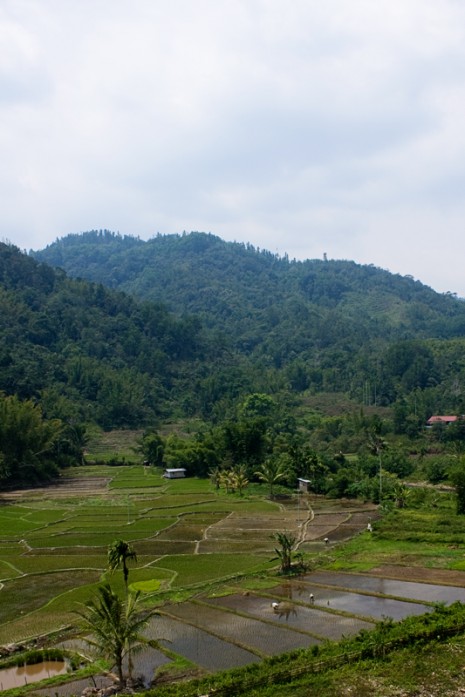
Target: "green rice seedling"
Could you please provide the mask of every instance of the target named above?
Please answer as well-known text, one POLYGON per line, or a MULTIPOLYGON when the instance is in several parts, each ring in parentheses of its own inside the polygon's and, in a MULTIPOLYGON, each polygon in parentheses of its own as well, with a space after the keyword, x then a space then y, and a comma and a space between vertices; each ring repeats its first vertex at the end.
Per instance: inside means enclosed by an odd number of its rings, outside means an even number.
POLYGON ((25 514, 25 513, 29 511, 29 508, 23 505, 7 504, 0 509, 0 519, 7 518, 7 519, 14 518, 22 518, 25 514))
POLYGON ((69 515, 69 509, 41 508, 42 509, 33 508, 29 508, 26 515, 26 519, 34 523, 43 525, 50 524, 57 522, 69 515))
POLYGON ((171 494, 188 494, 203 493, 212 495, 212 491, 210 481, 207 479, 201 479, 188 477, 184 479, 169 479, 171 480, 164 479, 167 492, 171 494))
POLYGON ((133 536, 134 533, 146 534, 147 536, 151 536, 156 532, 164 530, 172 526, 178 519, 174 517, 166 518, 154 518, 146 519, 145 518, 134 521, 130 526, 126 534, 133 536))
POLYGON ((85 554, 85 548, 107 546, 115 539, 120 537, 129 536, 131 540, 146 537, 143 532, 138 533, 137 531, 128 535, 128 530, 124 530, 122 527, 113 531, 105 531, 101 533, 95 531, 79 534, 73 532, 69 534, 65 533, 52 536, 46 536, 34 538, 30 540, 31 547, 36 548, 62 548, 75 546, 82 547, 85 554))
POLYGON ((12 556, 23 553, 25 548, 23 543, 18 540, 13 541, 6 543, 4 540, 0 547, 0 559, 8 558, 12 556))
POLYGON ((9 562, 0 561, 0 579, 3 580, 13 578, 20 576, 22 572, 17 565, 18 557, 10 557, 9 562))
POLYGON ((69 555, 67 549, 63 549, 59 555, 37 555, 33 554, 25 555, 15 558, 14 562, 15 566, 24 574, 45 573, 61 570, 80 569, 84 570, 93 569, 97 571, 105 569, 107 564, 107 554, 89 556, 81 550, 81 555, 69 555))
POLYGON ((44 527, 43 523, 37 523, 20 518, 3 518, 0 520, 1 530, 0 535, 2 540, 6 540, 26 533, 32 530, 42 528, 44 527))
POLYGON ((255 555, 241 554, 227 554, 203 555, 199 554, 194 557, 184 556, 166 556, 154 565, 155 568, 159 566, 176 572, 176 576, 172 586, 178 587, 208 581, 259 568, 263 565, 255 555))
POLYGON ((162 531, 159 537, 164 540, 198 540, 202 539, 205 528, 202 526, 195 526, 179 523, 162 531))
POLYGON ((47 604, 58 595, 82 585, 97 582, 101 573, 97 571, 85 571, 74 569, 73 570, 29 575, 6 581, 2 589, 2 602, 0 606, 0 625, 15 620, 22 615, 27 614, 47 604))
POLYGON ((75 523, 76 519, 68 521, 62 521, 58 523, 54 523, 46 526, 42 526, 34 530, 24 533, 25 537, 29 540, 46 535, 48 536, 57 535, 70 532, 75 529, 75 523))

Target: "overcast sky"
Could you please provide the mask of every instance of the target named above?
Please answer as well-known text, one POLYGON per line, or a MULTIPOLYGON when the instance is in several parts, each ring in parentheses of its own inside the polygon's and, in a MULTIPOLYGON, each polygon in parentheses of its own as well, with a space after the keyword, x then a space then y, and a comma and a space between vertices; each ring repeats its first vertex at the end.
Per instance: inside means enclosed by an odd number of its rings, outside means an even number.
POLYGON ((0 237, 24 249, 40 249, 65 234, 104 228, 145 238, 197 229, 300 259, 321 258, 350 259, 410 275, 441 292, 452 291, 465 298, 465 1, 457 0, 200 0, 0 0, 0 237))

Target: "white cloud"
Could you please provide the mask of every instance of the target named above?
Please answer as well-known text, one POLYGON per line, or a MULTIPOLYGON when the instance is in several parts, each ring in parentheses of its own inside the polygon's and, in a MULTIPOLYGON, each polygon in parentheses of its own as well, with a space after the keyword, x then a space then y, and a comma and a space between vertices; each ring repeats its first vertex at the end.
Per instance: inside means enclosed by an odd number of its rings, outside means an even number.
POLYGON ((69 232, 104 227, 144 237, 196 228, 301 258, 328 256, 370 263, 412 275, 441 291, 451 290, 465 296, 462 262, 465 251, 463 230, 465 138, 462 121, 465 104, 465 6, 455 0, 378 0, 327 0, 295 0, 287 5, 275 0, 173 0, 169 4, 147 0, 4 0, 0 7, 0 190, 3 196, 0 235, 25 248, 39 248, 69 232))

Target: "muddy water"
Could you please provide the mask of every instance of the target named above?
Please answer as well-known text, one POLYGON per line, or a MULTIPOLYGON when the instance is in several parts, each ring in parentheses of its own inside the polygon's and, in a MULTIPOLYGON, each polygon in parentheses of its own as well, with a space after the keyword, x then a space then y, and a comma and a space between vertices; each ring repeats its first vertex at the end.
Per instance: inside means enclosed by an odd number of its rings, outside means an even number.
POLYGON ((356 574, 350 574, 315 572, 306 576, 305 580, 311 583, 324 584, 365 591, 425 602, 443 602, 447 604, 459 600, 465 602, 465 588, 432 584, 395 580, 356 574))
POLYGON ((276 598, 282 602, 293 600, 310 604, 310 592, 314 596, 313 607, 323 607, 328 610, 341 610, 363 618, 371 618, 378 620, 384 617, 389 617, 395 620, 400 620, 410 615, 418 615, 423 614, 431 609, 429 606, 411 601, 396 600, 389 598, 372 596, 350 591, 324 588, 316 585, 299 583, 295 586, 286 585, 273 589, 276 598))
MULTIPOLYGON (((279 603, 277 608, 272 607, 270 599, 261 597, 233 595, 221 598, 209 600, 209 603, 252 615, 266 622, 271 622, 283 625, 283 629, 289 628, 314 635, 313 643, 318 643, 317 639, 325 639, 338 640, 344 635, 357 634, 361 629, 372 630, 375 624, 356 618, 339 616, 320 610, 315 607, 305 607, 288 602, 277 595, 276 599, 279 603)), ((270 634, 278 632, 280 641, 283 634, 282 628, 269 626, 268 630, 270 634)), ((309 646, 308 641, 305 636, 301 634, 300 647, 309 646)))
POLYGON ((306 647, 319 642, 316 638, 293 630, 287 627, 277 627, 250 617, 243 617, 220 609, 213 606, 205 606, 192 603, 184 603, 169 609, 174 614, 182 621, 193 622, 198 626, 222 636, 227 640, 240 643, 244 646, 270 656, 297 648, 306 647))
MULTIPOLYGON (((161 615, 153 618, 148 629, 148 638, 157 639, 164 646, 211 672, 237 667, 259 661, 259 654, 274 655, 296 648, 306 647, 326 639, 336 640, 373 626, 372 621, 387 617, 398 620, 410 615, 421 614, 432 608, 421 603, 465 601, 465 588, 387 579, 360 574, 315 572, 299 579, 295 579, 267 591, 274 597, 263 597, 256 594, 245 595, 239 594, 213 599, 203 599, 206 604, 191 602, 163 608, 176 618, 161 615), (343 611, 352 617, 335 614, 330 610, 343 611), (271 605, 274 600, 280 604, 276 613, 271 605), (312 604, 309 593, 314 595, 312 604)), ((150 683, 155 670, 169 660, 159 651, 149 649, 135 656, 135 675, 143 677, 146 684, 150 683)), ((61 697, 78 694, 82 691, 74 684, 53 689, 61 697)), ((48 676, 47 672, 38 677, 27 676, 28 683, 48 676)), ((23 675, 21 681, 13 683, 20 686, 26 683, 23 675)), ((34 672, 39 666, 31 666, 27 670, 34 672)), ((48 695, 46 688, 36 694, 48 695)), ((0 690, 8 689, 5 682, 0 690)))
MULTIPOLYGON (((156 639, 170 650, 183 656, 200 666, 212 672, 246 665, 260 660, 255 654, 210 634, 200 628, 194 627, 172 618, 163 616, 153 617, 144 633, 147 638, 156 639)), ((143 672, 145 678, 149 669, 153 675, 153 668, 157 666, 148 664, 154 662, 147 653, 145 666, 136 665, 136 673, 143 672)), ((135 661, 139 660, 136 654, 135 661)))
MULTIPOLYGON (((157 651, 150 647, 145 647, 133 654, 132 658, 133 666, 133 677, 142 678, 145 687, 149 687, 154 676, 156 670, 163 665, 172 662, 161 651, 157 651)), ((124 670, 127 671, 127 659, 124 663, 124 670)))
POLYGON ((0 690, 4 690, 22 686, 62 674, 67 673, 67 667, 65 662, 59 661, 46 661, 38 664, 15 667, 0 670, 0 690))
POLYGON ((85 679, 76 680, 60 685, 55 685, 52 687, 35 689, 33 693, 34 697, 62 697, 75 697, 82 694, 85 688, 91 688, 104 689, 113 684, 112 681, 104 676, 96 676, 92 678, 89 677, 85 679))

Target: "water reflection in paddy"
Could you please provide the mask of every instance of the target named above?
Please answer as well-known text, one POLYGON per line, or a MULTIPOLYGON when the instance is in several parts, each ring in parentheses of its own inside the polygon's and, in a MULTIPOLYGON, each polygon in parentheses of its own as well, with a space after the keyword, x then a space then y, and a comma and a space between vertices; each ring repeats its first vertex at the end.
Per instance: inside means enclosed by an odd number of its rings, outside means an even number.
MULTIPOLYGON (((320 571, 289 581, 267 591, 269 598, 253 593, 248 595, 238 594, 212 599, 205 598, 203 603, 190 602, 166 606, 165 610, 176 618, 160 615, 152 619, 148 631, 148 637, 158 640, 169 649, 211 672, 242 666, 260 660, 256 652, 272 655, 318 643, 323 638, 336 640, 374 626, 366 618, 376 620, 387 617, 398 620, 410 615, 422 614, 432 608, 421 603, 465 601, 465 588, 382 578, 363 574, 336 573, 320 571), (280 610, 274 613, 271 604, 273 600, 279 602, 280 610), (331 610, 344 611, 353 617, 339 615, 331 610), (310 598, 310 593, 314 594, 314 603, 310 598)), ((169 660, 159 651, 149 649, 135 657, 135 674, 144 676, 146 684, 150 682, 156 668, 169 660)), ((62 697, 80 693, 76 684, 54 688, 54 692, 62 697)), ((36 694, 49 695, 47 691, 37 690, 36 694)))
POLYGON ((268 655, 273 655, 297 648, 307 647, 318 642, 315 638, 297 632, 287 628, 275 627, 264 622, 251 618, 240 616, 213 606, 207 606, 188 602, 173 607, 169 610, 181 620, 194 623, 200 627, 205 628, 232 641, 237 642, 268 655))
POLYGON ((361 592, 365 591, 411 599, 418 601, 451 603, 457 601, 465 602, 465 589, 459 587, 397 580, 365 575, 317 572, 305 576, 305 581, 312 583, 325 584, 357 589, 361 592))
MULTIPOLYGON (((303 632, 307 632, 326 639, 337 640, 344 636, 357 633, 362 629, 373 629, 372 623, 352 617, 346 617, 326 612, 313 607, 306 607, 294 604, 281 599, 278 608, 274 609, 271 605, 270 599, 251 595, 247 596, 233 595, 209 600, 209 603, 255 616, 265 621, 282 624, 283 628, 268 625, 267 630, 270 635, 278 633, 279 643, 283 635, 283 629, 293 629, 303 632)), ((306 636, 301 635, 299 647, 309 646, 306 636)), ((319 643, 314 639, 312 643, 319 643)))
POLYGON ((244 649, 212 635, 198 627, 194 627, 172 618, 163 616, 153 617, 144 633, 147 638, 156 639, 172 651, 185 657, 200 666, 212 672, 246 665, 260 660, 256 655, 244 649))
POLYGON ((429 611, 430 607, 419 603, 367 595, 355 592, 325 588, 309 584, 305 586, 299 585, 295 587, 287 585, 272 589, 278 599, 284 595, 284 600, 290 598, 301 602, 310 603, 310 592, 314 597, 314 605, 333 610, 343 611, 363 617, 378 620, 384 617, 389 617, 395 620, 400 620, 410 615, 419 615, 429 611))

